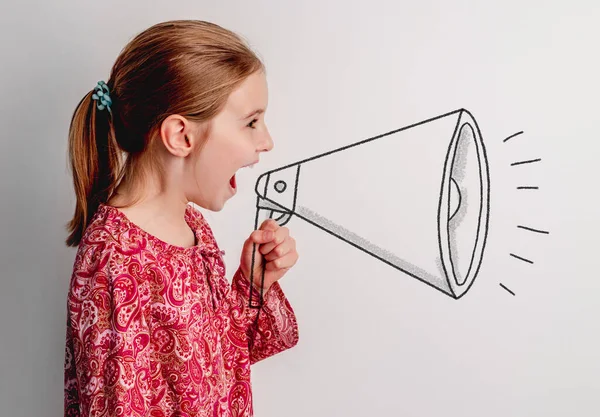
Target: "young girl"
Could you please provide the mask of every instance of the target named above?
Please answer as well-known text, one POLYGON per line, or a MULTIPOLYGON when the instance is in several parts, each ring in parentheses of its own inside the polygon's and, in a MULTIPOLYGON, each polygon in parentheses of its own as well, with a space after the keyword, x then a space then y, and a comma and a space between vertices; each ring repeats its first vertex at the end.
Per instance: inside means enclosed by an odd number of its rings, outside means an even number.
POLYGON ((66 416, 190 416, 253 416, 250 365, 295 346, 298 341, 297 319, 277 281, 297 262, 295 243, 286 229, 269 220, 247 238, 241 254, 240 265, 229 285, 220 251, 206 220, 189 202, 216 212, 236 193, 236 170, 257 163, 261 152, 269 151, 273 145, 263 119, 268 101, 264 66, 237 35, 214 24, 198 21, 172 21, 155 25, 138 35, 124 48, 114 65, 108 83, 101 82, 82 99, 74 113, 69 134, 70 159, 77 202, 66 245, 78 247, 69 290, 64 389, 66 416), (262 310, 251 307, 257 302, 249 299, 251 293, 262 297, 262 310), (264 293, 259 294, 264 268, 264 293))

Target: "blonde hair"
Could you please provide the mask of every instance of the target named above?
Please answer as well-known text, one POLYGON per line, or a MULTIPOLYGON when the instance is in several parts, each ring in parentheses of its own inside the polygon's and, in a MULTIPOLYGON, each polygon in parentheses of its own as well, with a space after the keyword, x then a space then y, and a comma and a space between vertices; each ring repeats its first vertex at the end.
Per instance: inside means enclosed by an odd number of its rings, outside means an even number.
POLYGON ((239 35, 210 22, 191 20, 176 20, 157 24, 140 33, 125 46, 114 64, 107 84, 112 102, 111 111, 99 110, 92 98, 93 89, 85 95, 74 111, 69 132, 69 160, 76 198, 75 214, 67 226, 70 234, 66 240, 67 246, 78 246, 88 224, 100 203, 107 202, 123 178, 135 182, 152 170, 159 169, 150 141, 157 133, 163 120, 171 114, 179 114, 195 122, 208 122, 220 112, 231 92, 250 75, 259 70, 264 70, 264 65, 239 35))

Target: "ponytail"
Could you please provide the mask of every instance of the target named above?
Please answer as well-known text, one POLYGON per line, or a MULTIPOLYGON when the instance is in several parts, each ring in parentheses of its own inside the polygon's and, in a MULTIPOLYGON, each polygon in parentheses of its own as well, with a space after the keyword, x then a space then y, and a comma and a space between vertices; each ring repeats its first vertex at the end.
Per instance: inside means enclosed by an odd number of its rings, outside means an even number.
MULTIPOLYGON (((67 225, 69 235, 66 241, 67 246, 78 246, 85 230, 100 203, 107 202, 118 180, 120 165, 120 151, 116 140, 112 122, 111 101, 107 93, 97 87, 85 95, 73 113, 69 131, 69 161, 73 180, 76 202, 74 215, 72 219, 67 225)), ((108 90, 107 86, 101 82, 97 84, 108 90)))

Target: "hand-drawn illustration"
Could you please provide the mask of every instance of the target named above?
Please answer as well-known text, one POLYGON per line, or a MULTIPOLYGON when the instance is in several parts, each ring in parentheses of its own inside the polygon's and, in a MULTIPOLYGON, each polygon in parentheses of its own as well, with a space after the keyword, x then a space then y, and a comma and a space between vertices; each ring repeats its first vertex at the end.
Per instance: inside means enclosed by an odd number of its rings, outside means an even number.
MULTIPOLYGON (((514 162, 510 164, 511 167, 516 166, 522 166, 528 164, 539 162, 541 161, 541 158, 535 158, 526 160, 514 162)), ((549 234, 548 231, 538 229, 522 225, 517 225, 517 228, 531 232, 542 234, 549 234)), ((528 264, 534 264, 534 261, 519 255, 513 253, 509 253, 509 256, 520 261, 522 261, 528 264)), ((523 185, 517 186, 517 190, 539 190, 539 186, 529 185, 523 185)), ((519 131, 509 136, 502 141, 506 142, 514 138, 523 134, 523 131, 519 131)), ((515 295, 514 291, 509 288, 503 283, 499 283, 499 286, 514 296, 515 295)))
POLYGON ((488 231, 490 199, 490 183, 488 162, 481 132, 473 116, 466 109, 459 109, 266 172, 256 181, 257 206, 254 228, 258 227, 259 212, 266 212, 281 225, 287 224, 294 215, 454 299, 462 297, 472 285, 480 268, 488 231))

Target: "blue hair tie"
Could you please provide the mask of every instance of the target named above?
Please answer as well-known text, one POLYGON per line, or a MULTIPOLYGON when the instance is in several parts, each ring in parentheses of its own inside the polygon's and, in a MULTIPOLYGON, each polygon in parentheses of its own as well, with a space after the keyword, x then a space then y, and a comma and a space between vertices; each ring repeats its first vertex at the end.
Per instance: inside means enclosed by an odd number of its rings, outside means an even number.
POLYGON ((104 81, 99 81, 94 89, 95 93, 91 95, 93 100, 97 101, 97 107, 99 110, 103 110, 106 108, 111 114, 111 107, 112 101, 109 94, 109 89, 107 85, 104 81))

